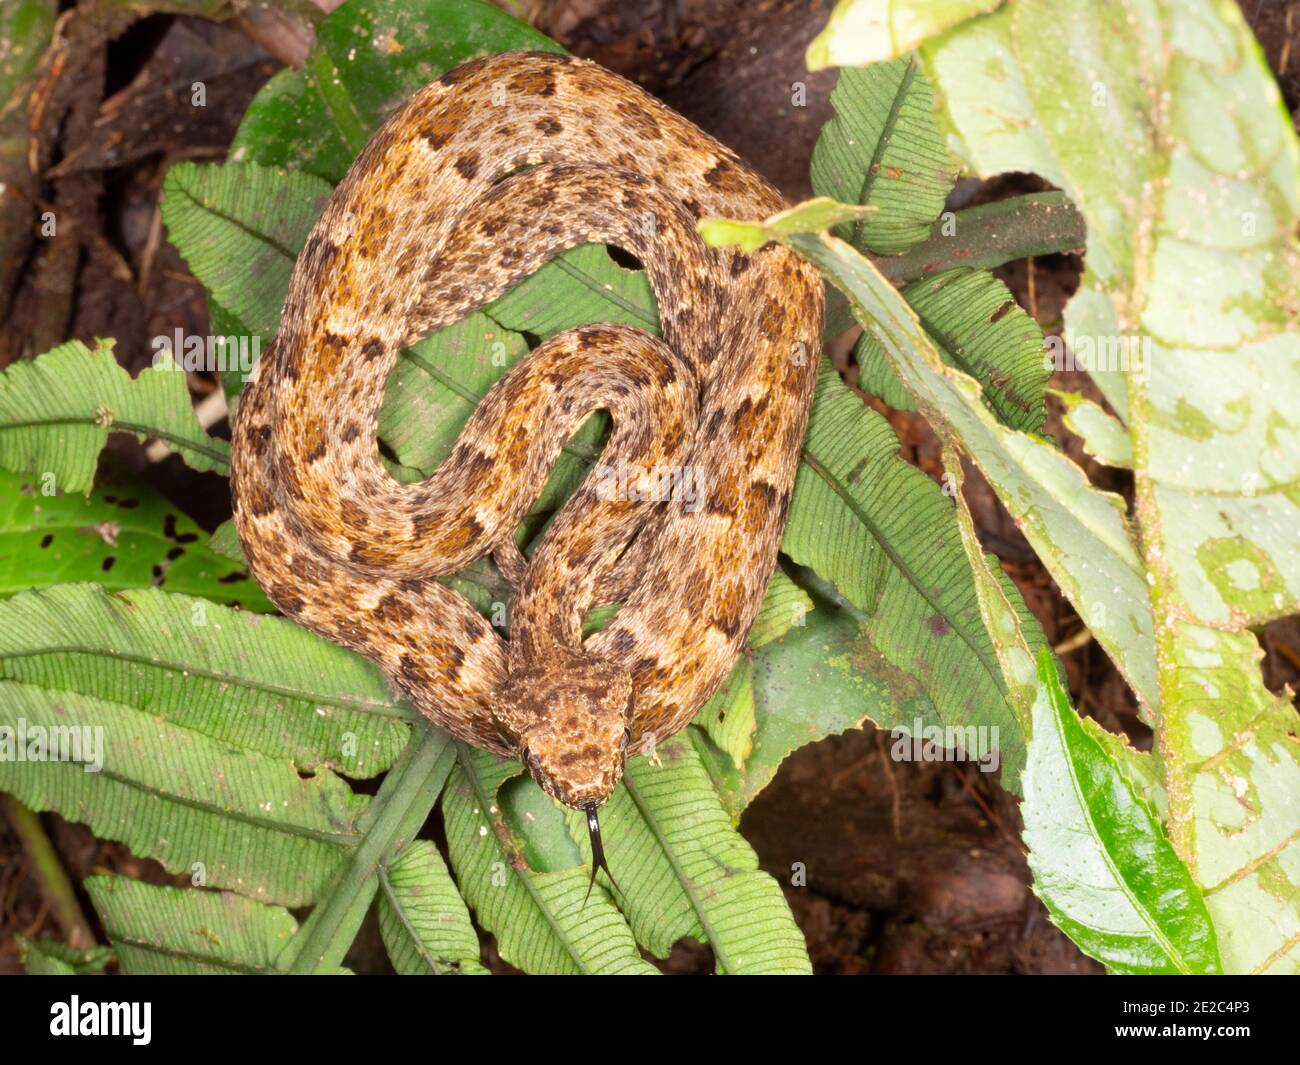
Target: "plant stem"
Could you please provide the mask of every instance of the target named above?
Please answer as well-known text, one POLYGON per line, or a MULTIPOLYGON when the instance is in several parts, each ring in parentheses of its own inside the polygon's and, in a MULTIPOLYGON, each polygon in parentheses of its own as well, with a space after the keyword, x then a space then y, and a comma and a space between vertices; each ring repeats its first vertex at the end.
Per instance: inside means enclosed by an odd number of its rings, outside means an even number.
POLYGON ((378 889, 379 863, 392 860, 420 828, 438 796, 456 759, 447 734, 431 725, 418 724, 399 762, 389 773, 362 818, 363 838, 346 859, 329 889, 287 948, 284 957, 288 972, 295 974, 329 972, 339 967, 378 889))
MULTIPOLYGON (((959 266, 988 269, 1024 258, 1083 248, 1087 239, 1083 217, 1061 191, 1051 191, 1014 197, 955 212, 946 224, 952 235, 944 235, 945 223, 941 217, 933 226, 931 236, 900 256, 867 255, 879 272, 896 287, 959 266)), ((825 339, 836 337, 856 324, 844 296, 828 282, 825 339)))
POLYGON ((95 936, 80 907, 72 884, 65 871, 54 847, 35 813, 10 794, 2 794, 0 798, 0 805, 12 825, 32 863, 35 877, 70 945, 79 949, 88 949, 96 945, 95 936))
POLYGON ((899 256, 872 256, 874 264, 891 283, 901 284, 959 266, 988 269, 1019 259, 1084 248, 1087 233, 1082 215, 1060 190, 1013 197, 956 212, 947 222, 937 220, 928 239, 899 256), (944 235, 945 224, 952 233, 944 235))

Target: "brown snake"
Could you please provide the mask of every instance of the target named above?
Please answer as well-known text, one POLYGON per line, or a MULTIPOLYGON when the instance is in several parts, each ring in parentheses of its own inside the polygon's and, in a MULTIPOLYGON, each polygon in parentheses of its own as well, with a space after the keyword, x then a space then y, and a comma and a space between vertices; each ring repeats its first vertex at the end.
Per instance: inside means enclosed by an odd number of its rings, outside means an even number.
POLYGON ((778 245, 750 254, 704 247, 694 225, 704 215, 758 220, 784 208, 781 196, 722 145, 629 82, 585 60, 543 53, 506 53, 466 63, 417 93, 377 131, 330 199, 295 265, 279 333, 247 384, 234 426, 232 492, 238 532, 253 574, 285 615, 373 660, 428 718, 463 741, 501 755, 519 757, 549 795, 587 812, 596 849, 595 812, 621 778, 624 759, 677 732, 719 687, 741 651, 773 570, 805 432, 820 347, 824 291, 815 270, 778 245), (380 461, 375 423, 399 349, 487 304, 563 250, 589 241, 621 246, 644 263, 659 308, 663 340, 621 325, 588 326, 558 334, 523 358, 479 403, 448 459, 424 482, 402 485, 380 461), (608 409, 614 426, 597 468, 572 496, 525 560, 511 538, 570 436, 591 412, 608 409), (464 598, 436 579, 491 553, 515 588, 508 644, 464 598), (699 497, 655 491, 655 472, 688 471, 699 497), (580 625, 590 607, 621 601, 612 622, 583 642, 580 625))

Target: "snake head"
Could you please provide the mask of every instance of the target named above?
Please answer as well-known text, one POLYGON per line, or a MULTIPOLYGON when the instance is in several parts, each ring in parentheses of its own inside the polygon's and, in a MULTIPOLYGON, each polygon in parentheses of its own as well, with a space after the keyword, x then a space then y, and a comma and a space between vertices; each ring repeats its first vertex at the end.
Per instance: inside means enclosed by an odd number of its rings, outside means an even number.
POLYGON ((542 790, 570 807, 586 810, 604 804, 622 776, 632 693, 631 677, 625 670, 594 659, 580 658, 515 670, 493 699, 493 714, 499 729, 510 739, 518 755, 542 790))

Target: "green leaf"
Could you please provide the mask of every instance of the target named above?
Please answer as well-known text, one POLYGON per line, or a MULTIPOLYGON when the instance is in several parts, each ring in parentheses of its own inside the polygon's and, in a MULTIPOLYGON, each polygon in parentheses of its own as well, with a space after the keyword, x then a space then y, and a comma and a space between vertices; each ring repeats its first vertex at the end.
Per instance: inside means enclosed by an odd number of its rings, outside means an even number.
POLYGON ((339 182, 370 136, 388 114, 420 88, 461 63, 484 54, 517 50, 563 52, 561 47, 520 20, 475 0, 355 0, 319 22, 311 52, 302 70, 282 70, 263 88, 246 112, 231 147, 230 158, 305 171, 334 184, 339 182))
POLYGON ((235 315, 225 309, 210 292, 208 298, 209 323, 214 339, 224 341, 228 350, 237 353, 237 358, 227 358, 224 364, 217 358, 218 376, 226 396, 228 409, 228 422, 232 424, 238 412, 238 399, 244 385, 262 351, 272 338, 254 332, 235 315))
POLYGON ((873 205, 879 210, 852 225, 840 224, 836 233, 861 249, 884 255, 898 254, 927 239, 953 185, 957 168, 944 145, 934 118, 932 94, 924 75, 909 57, 860 69, 843 69, 830 99, 836 114, 823 127, 813 151, 810 167, 814 194, 844 203, 873 205))
POLYGON ((448 973, 479 974, 488 972, 480 963, 478 941, 465 906, 436 847, 427 840, 416 840, 404 849, 396 861, 382 869, 380 874, 379 921, 384 943, 394 967, 401 975, 416 975, 448 973))
POLYGON ((91 580, 111 590, 165 585, 169 590, 194 594, 261 612, 274 609, 246 570, 203 544, 207 534, 148 485, 120 476, 94 490, 90 495, 44 495, 32 478, 0 470, 0 597, 34 587, 91 580))
POLYGON ((1063 423, 1067 429, 1081 437, 1085 448, 1092 457, 1106 465, 1122 468, 1131 468, 1133 459, 1132 442, 1125 427, 1093 401, 1073 393, 1053 389, 1052 391, 1066 406, 1063 423))
POLYGON ((691 724, 702 730, 726 759, 729 766, 742 771, 753 747, 753 737, 757 727, 756 710, 752 676, 753 664, 747 654, 743 654, 716 693, 699 709, 691 724))
POLYGON ((924 696, 893 681, 879 663, 880 656, 860 630, 859 615, 818 595, 804 622, 754 652, 740 675, 744 697, 751 703, 755 727, 743 770, 699 728, 691 728, 695 747, 731 820, 735 823, 749 803, 770 783, 783 761, 798 748, 825 737, 857 728, 867 719, 911 727, 917 719, 934 721, 934 709, 924 696))
POLYGON ((502 959, 533 974, 657 973, 641 958, 630 930, 602 886, 593 888, 587 902, 588 872, 575 863, 560 869, 531 868, 522 855, 523 843, 505 820, 496 795, 502 784, 523 771, 518 762, 500 760, 461 745, 458 763, 442 799, 449 854, 462 896, 475 910, 480 924, 495 936, 502 959))
POLYGON ((747 647, 721 689, 697 713, 692 723, 705 731, 716 746, 727 754, 737 769, 743 769, 752 747, 752 738, 757 725, 753 692, 753 652, 780 638, 793 627, 805 625, 807 615, 813 608, 813 600, 778 568, 773 574, 748 638, 747 647))
POLYGON ((1033 706, 1033 739, 1024 776, 1022 811, 1035 891, 1044 901, 1053 920, 1080 948, 1118 973, 1221 973, 1214 928, 1201 893, 1149 807, 1140 800, 1112 757, 1085 729, 1071 707, 1049 654, 1044 650, 1038 658, 1038 696, 1033 706))
POLYGON ((1132 787, 1134 791, 1163 821, 1167 808, 1167 797, 1164 793, 1157 756, 1149 751, 1141 751, 1132 747, 1126 736, 1107 731, 1093 717, 1079 718, 1085 732, 1100 744, 1132 787))
MULTIPOLYGON (((1023 762, 1023 736, 1010 707, 995 648, 981 618, 978 597, 951 501, 934 482, 897 455, 898 441, 887 421, 862 403, 827 364, 822 370, 783 542, 783 551, 827 580, 866 617, 864 631, 874 649, 863 668, 890 682, 900 705, 920 695, 929 706, 921 717, 940 725, 998 727, 1008 774, 1017 773, 1023 762)), ((1043 639, 1010 582, 1002 577, 1005 593, 1021 614, 1035 648, 1043 639)), ((876 720, 882 728, 909 727, 918 715, 911 706, 903 716, 876 720)), ((856 256, 848 246, 836 240, 837 246, 856 256)))
POLYGON ((22 593, 0 603, 0 677, 134 707, 223 744, 292 762, 305 772, 327 766, 356 777, 371 777, 388 768, 406 741, 415 711, 393 696, 379 671, 364 659, 284 619, 249 614, 181 595, 149 589, 110 594, 95 584, 59 586, 22 593))
POLYGON ((1067 338, 1129 431, 1142 556, 1136 575, 1148 588, 1154 648, 1150 676, 1137 686, 1154 715, 1171 840, 1206 897, 1227 972, 1300 972, 1300 896, 1295 869, 1300 847, 1300 764, 1294 708, 1263 687, 1253 627, 1300 609, 1300 559, 1294 532, 1300 525, 1300 375, 1294 353, 1300 349, 1300 246, 1300 142, 1241 13, 1233 4, 1201 0, 1161 5, 1140 19, 1120 3, 1043 3, 1030 0, 951 32, 923 47, 922 60, 946 107, 956 148, 978 173, 1033 169, 1069 193, 1088 219, 1088 271, 1066 312, 1067 338), (969 91, 976 70, 992 75, 989 93, 969 91))
POLYGON ((717 247, 738 244, 745 253, 753 253, 765 243, 798 233, 818 233, 847 223, 861 221, 878 209, 871 205, 840 204, 826 197, 816 197, 778 213, 761 222, 736 220, 721 218, 702 218, 696 225, 705 243, 717 247))
MULTIPOLYGON (((990 273, 959 268, 908 284, 901 292, 947 365, 956 367, 980 382, 987 405, 1005 426, 1033 433, 1041 432, 1045 418, 1044 398, 1050 370, 1043 357, 1043 335, 1039 326, 1016 302, 1008 288, 990 273)), ((858 385, 899 409, 916 410, 915 400, 894 371, 887 353, 868 330, 855 346, 854 357, 863 372, 858 385)))
POLYGON ((317 177, 247 163, 218 166, 180 162, 169 168, 163 183, 162 216, 169 238, 211 295, 249 334, 258 336, 263 350, 278 330, 281 309, 294 262, 333 188, 317 177))
MULTIPOLYGON (((984 553, 963 490, 963 473, 959 456, 945 444, 944 452, 945 476, 951 478, 956 511, 963 546, 974 581, 983 625, 993 644, 1009 706, 1015 715, 1022 734, 1028 737, 1032 732, 1032 704, 1035 696, 1034 653, 1024 635, 1027 613, 1018 598, 1013 600, 1008 593, 1009 584, 996 557, 984 553)), ((1036 638, 1035 645, 1040 655, 1046 651, 1046 645, 1036 638)), ((993 746, 1000 747, 1000 737, 996 737, 993 746)))
POLYGON ((245 566, 247 562, 242 550, 234 520, 232 517, 220 524, 208 540, 207 547, 214 553, 245 566))
POLYGON ((20 114, 26 110, 14 94, 24 89, 36 70, 44 52, 50 43, 51 32, 57 20, 58 5, 51 0, 18 0, 0 9, 0 40, 5 41, 5 50, 0 65, 0 112, 7 114, 20 114))
POLYGON ((627 269, 615 263, 604 246, 587 244, 569 250, 514 287, 486 309, 485 313, 505 327, 546 339, 563 330, 593 322, 626 323, 658 336, 659 325, 657 308, 644 270, 627 269))
MULTIPOLYGON (((621 903, 638 941, 658 957, 666 957, 675 941, 687 935, 710 945, 722 974, 802 974, 811 972, 806 946, 777 882, 759 869, 757 855, 731 824, 688 732, 658 745, 654 759, 634 758, 626 767, 623 783, 600 813, 608 860, 622 888, 621 903)), ((570 832, 587 853, 585 818, 579 811, 568 812, 570 832)))
POLYGON ((451 770, 454 754, 446 732, 424 723, 412 731, 411 741, 357 824, 361 836, 305 924, 279 960, 280 966, 295 974, 329 973, 337 969, 359 930, 379 887, 381 866, 396 859, 425 822, 451 770))
POLYGON ((462 428, 484 395, 529 350, 523 335, 505 328, 478 312, 415 344, 403 354, 393 372, 379 419, 380 434, 397 458, 405 466, 432 473, 451 452, 462 428))
POLYGON ((84 885, 118 954, 122 973, 131 975, 264 974, 276 972, 276 957, 297 928, 297 922, 285 908, 256 902, 230 892, 217 893, 150 885, 118 875, 95 875, 86 879, 84 885))
POLYGON ((809 45, 806 58, 808 68, 815 71, 830 66, 857 66, 896 58, 908 52, 926 38, 964 21, 974 15, 995 10, 1004 0, 839 0, 826 27, 809 45))
POLYGON ((135 708, 66 691, 53 691, 22 682, 0 681, 0 748, 0 786, 35 811, 55 810, 68 819, 85 823, 98 837, 121 840, 137 856, 157 859, 169 872, 192 874, 217 887, 235 889, 253 898, 295 906, 311 902, 356 838, 354 820, 368 800, 352 794, 340 778, 322 767, 311 778, 301 778, 292 762, 240 749, 135 708), (70 760, 32 760, 33 756, 53 757, 55 743, 70 760))
POLYGON ((20 961, 29 975, 87 975, 101 973, 116 957, 112 949, 107 947, 95 947, 83 950, 53 939, 31 939, 22 935, 16 935, 15 940, 18 947, 20 961))
MULTIPOLYGON (((483 312, 476 312, 404 350, 391 376, 379 418, 379 435, 401 464, 420 477, 430 476, 450 453, 474 409, 493 385, 529 351, 524 335, 507 328, 483 312)), ((578 484, 599 451, 598 442, 609 420, 601 415, 591 417, 567 443, 546 487, 532 507, 533 514, 555 509, 578 484)), ((607 259, 603 247, 595 249, 607 259)))
POLYGON ((155 438, 165 443, 196 470, 229 473, 229 445, 208 435, 194 416, 184 373, 169 368, 147 369, 134 379, 113 358, 111 342, 102 342, 93 351, 72 340, 35 359, 17 361, 0 374, 0 468, 51 480, 50 485, 61 492, 90 492, 98 459, 110 431, 132 432, 140 440, 155 438))
POLYGON ((1147 584, 1131 539, 1122 499, 1093 488, 1079 468, 1042 438, 1004 427, 986 407, 978 383, 958 369, 946 366, 910 308, 867 259, 840 240, 796 235, 788 243, 820 268, 849 296, 855 315, 888 355, 892 367, 918 401, 921 410, 942 438, 970 453, 1076 609, 1148 708, 1159 705, 1147 584))

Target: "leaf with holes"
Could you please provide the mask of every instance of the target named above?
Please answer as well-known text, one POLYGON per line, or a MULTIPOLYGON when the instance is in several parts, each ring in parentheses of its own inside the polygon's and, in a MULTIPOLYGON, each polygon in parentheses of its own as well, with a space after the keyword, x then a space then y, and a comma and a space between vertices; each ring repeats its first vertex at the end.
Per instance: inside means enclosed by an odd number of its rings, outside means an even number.
POLYGON ((148 486, 120 476, 94 490, 90 495, 42 495, 35 480, 0 469, 0 596, 49 585, 91 580, 110 590, 166 585, 169 590, 196 595, 257 611, 269 611, 273 608, 246 569, 203 544, 208 535, 148 486))

